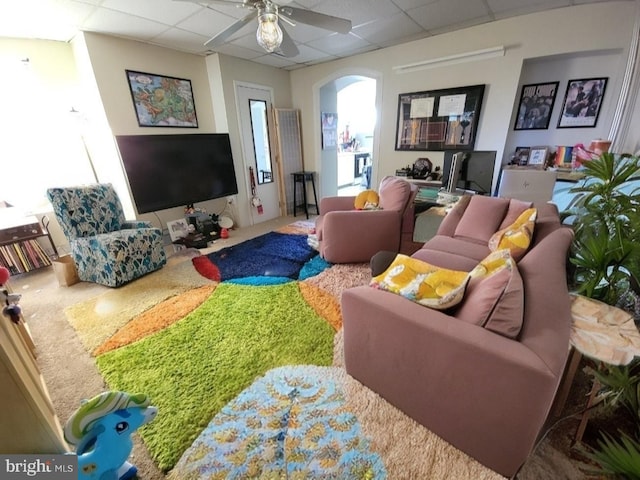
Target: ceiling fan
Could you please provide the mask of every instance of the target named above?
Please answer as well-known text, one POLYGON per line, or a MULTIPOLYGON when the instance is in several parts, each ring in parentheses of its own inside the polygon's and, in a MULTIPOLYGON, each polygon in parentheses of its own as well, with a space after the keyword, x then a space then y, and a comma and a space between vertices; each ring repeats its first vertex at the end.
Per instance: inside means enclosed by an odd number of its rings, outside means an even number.
POLYGON ((200 4, 215 5, 232 5, 250 10, 248 14, 203 44, 208 47, 215 47, 221 45, 236 32, 254 19, 258 18, 258 26, 256 37, 258 44, 270 53, 275 52, 287 57, 295 57, 299 51, 292 39, 283 27, 279 23, 279 19, 294 27, 297 22, 344 34, 349 33, 352 27, 350 20, 315 12, 311 10, 284 5, 279 5, 269 0, 176 0, 180 1, 188 1, 200 4))

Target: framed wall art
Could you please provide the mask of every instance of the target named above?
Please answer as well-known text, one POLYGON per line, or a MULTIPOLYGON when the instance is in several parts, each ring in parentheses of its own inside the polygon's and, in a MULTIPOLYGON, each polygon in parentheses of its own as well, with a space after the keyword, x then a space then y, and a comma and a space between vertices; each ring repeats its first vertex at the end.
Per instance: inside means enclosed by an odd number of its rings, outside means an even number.
POLYGON ((473 150, 478 126, 485 85, 472 86, 399 94, 395 150, 406 151, 453 150, 473 150))
POLYGON ((190 80, 154 74, 125 70, 139 126, 144 127, 172 127, 197 128, 198 124, 191 84, 190 80))
POLYGON ((523 85, 520 98, 514 130, 543 129, 548 129, 559 83, 558 81, 544 83, 523 85))
POLYGON ((336 148, 337 144, 337 113, 329 113, 321 112, 322 134, 322 149, 336 148))
POLYGON ((608 77, 601 77, 599 78, 593 78, 569 80, 563 103, 561 114, 558 121, 558 128, 574 128, 595 127, 600 111, 606 87, 608 81, 608 77))

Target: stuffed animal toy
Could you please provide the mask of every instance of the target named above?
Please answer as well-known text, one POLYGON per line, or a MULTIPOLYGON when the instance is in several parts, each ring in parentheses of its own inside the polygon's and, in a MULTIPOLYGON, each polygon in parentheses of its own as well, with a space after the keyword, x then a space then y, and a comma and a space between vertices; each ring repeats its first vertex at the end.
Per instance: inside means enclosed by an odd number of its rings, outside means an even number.
POLYGON ((157 414, 157 408, 150 405, 148 397, 143 394, 131 395, 125 392, 108 391, 82 403, 66 423, 64 429, 64 436, 68 443, 76 446, 76 454, 78 455, 79 479, 86 480, 127 480, 135 477, 138 469, 127 461, 133 447, 131 436, 139 427, 153 420, 157 414))
POLYGON ((354 205, 355 209, 359 210, 374 209, 378 208, 379 201, 379 197, 376 191, 372 190, 364 190, 357 195, 355 199, 354 205))
POLYGON ((12 322, 18 324, 22 318, 20 316, 21 312, 21 307, 17 304, 22 295, 18 294, 13 294, 9 293, 5 286, 10 277, 10 273, 8 269, 4 267, 0 267, 0 302, 3 306, 2 313, 6 316, 11 319, 12 322))

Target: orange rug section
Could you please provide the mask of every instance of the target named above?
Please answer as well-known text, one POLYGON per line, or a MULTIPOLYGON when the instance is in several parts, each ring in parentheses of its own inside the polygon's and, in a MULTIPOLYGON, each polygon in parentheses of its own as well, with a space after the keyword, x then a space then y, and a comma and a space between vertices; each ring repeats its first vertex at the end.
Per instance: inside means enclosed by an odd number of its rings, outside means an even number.
POLYGON ((313 309, 318 315, 322 317, 337 331, 342 327, 342 318, 341 309, 339 303, 332 294, 312 284, 304 282, 299 282, 299 288, 302 295, 305 300, 313 309))
POLYGON ((315 232, 315 220, 299 220, 276 230, 280 233, 291 234, 308 235, 315 232))
POLYGON ((212 284, 193 289, 170 298, 156 305, 133 319, 94 351, 92 355, 96 356, 132 343, 145 337, 162 330, 183 318, 209 298, 218 284, 212 284))

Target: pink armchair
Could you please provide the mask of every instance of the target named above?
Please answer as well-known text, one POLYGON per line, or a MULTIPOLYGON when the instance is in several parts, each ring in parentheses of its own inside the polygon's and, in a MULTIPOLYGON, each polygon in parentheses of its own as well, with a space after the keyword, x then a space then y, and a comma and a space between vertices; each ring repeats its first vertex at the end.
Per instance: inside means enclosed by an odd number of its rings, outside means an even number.
POLYGON ((319 243, 319 251, 322 258, 331 263, 348 263, 369 262, 373 255, 382 250, 400 252, 410 255, 423 245, 412 241, 414 224, 414 200, 418 188, 400 177, 388 176, 382 179, 378 192, 380 198, 378 210, 355 210, 354 206, 355 196, 335 197, 326 197, 320 200, 320 214, 316 220, 316 233, 319 243))

